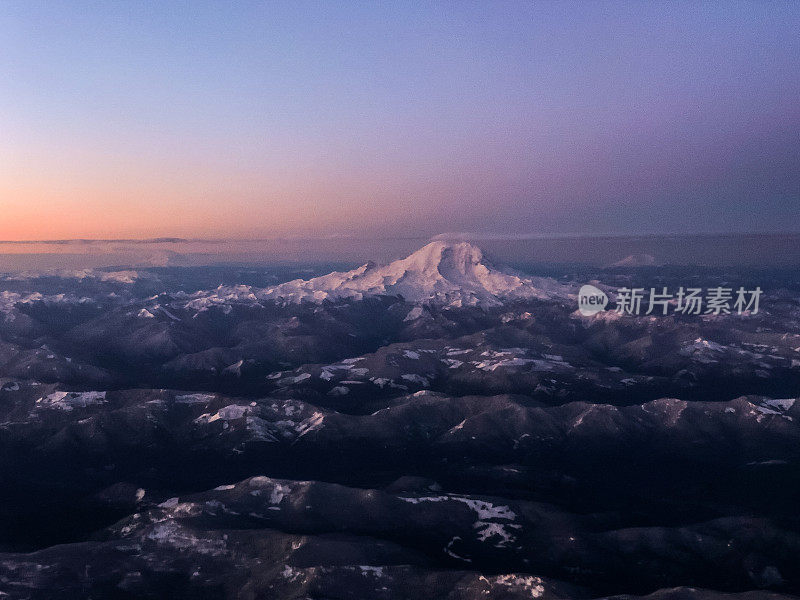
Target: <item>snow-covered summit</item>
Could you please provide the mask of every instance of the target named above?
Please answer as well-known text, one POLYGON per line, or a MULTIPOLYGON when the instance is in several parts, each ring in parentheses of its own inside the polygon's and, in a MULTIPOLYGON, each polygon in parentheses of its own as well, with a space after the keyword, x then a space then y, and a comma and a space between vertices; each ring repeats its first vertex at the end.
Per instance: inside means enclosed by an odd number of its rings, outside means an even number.
POLYGON ((285 283, 269 290, 264 296, 294 300, 311 299, 360 298, 366 296, 384 295, 401 296, 411 302, 421 302, 437 300, 456 305, 495 304, 501 298, 513 295, 534 296, 538 290, 519 276, 494 269, 484 258, 480 249, 466 242, 456 243, 437 241, 429 244, 407 257, 380 267, 371 262, 355 270, 344 273, 334 273, 306 281, 298 280, 285 283))
POLYGON ((357 300, 378 295, 401 296, 407 301, 416 303, 435 302, 452 306, 497 305, 505 300, 521 298, 545 298, 563 294, 562 286, 552 279, 528 277, 493 267, 484 257, 480 249, 466 242, 434 241, 405 258, 380 266, 371 262, 348 272, 336 272, 307 280, 297 279, 270 288, 256 289, 246 286, 222 287, 214 291, 212 295, 203 294, 192 300, 187 306, 198 309, 239 300, 271 300, 291 302, 349 299, 357 300))
POLYGON ((337 300, 359 300, 372 296, 401 296, 407 301, 416 303, 435 302, 451 306, 496 306, 506 300, 525 298, 547 298, 566 294, 562 285, 552 279, 529 277, 495 268, 483 255, 480 249, 466 242, 434 241, 407 257, 381 266, 371 262, 350 271, 332 273, 311 279, 298 279, 267 288, 253 288, 249 286, 222 286, 211 292, 200 292, 185 306, 201 310, 213 306, 274 300, 282 302, 337 300))

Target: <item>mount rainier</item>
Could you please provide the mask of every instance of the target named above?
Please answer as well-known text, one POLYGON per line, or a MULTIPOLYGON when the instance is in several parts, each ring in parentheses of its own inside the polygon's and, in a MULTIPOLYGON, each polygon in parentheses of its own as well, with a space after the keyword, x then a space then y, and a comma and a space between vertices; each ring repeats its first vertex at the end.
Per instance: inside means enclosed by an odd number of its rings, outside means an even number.
POLYGON ((306 280, 298 279, 275 286, 261 289, 244 286, 222 286, 210 292, 198 292, 185 307, 201 310, 217 305, 268 300, 298 303, 303 301, 320 302, 327 300, 357 300, 374 296, 398 296, 409 302, 421 304, 431 302, 448 306, 497 306, 508 300, 523 299, 545 299, 568 294, 566 288, 553 279, 540 277, 531 277, 494 267, 484 256, 479 248, 467 242, 433 241, 407 257, 382 266, 369 262, 351 271, 337 272, 306 280))

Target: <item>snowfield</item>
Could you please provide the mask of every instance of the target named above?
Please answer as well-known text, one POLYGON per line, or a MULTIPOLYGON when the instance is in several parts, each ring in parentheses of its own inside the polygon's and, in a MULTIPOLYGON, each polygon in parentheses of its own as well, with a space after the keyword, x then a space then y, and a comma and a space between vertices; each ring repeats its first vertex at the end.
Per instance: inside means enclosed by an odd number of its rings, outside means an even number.
MULTIPOLYGON (((566 298, 571 290, 553 279, 527 276, 495 268, 484 256, 480 249, 466 242, 453 243, 435 240, 406 258, 381 266, 371 262, 348 272, 335 272, 308 280, 298 279, 272 287, 259 289, 248 286, 222 286, 210 292, 198 292, 185 306, 190 309, 204 310, 213 306, 234 303, 250 303, 268 300, 296 303, 304 301, 319 302, 326 300, 357 300, 374 296, 398 296, 409 302, 422 304, 430 302, 447 306, 499 306, 505 301, 517 299, 531 299, 566 298)), ((423 314, 415 309, 406 316, 407 320, 414 320, 423 314)))

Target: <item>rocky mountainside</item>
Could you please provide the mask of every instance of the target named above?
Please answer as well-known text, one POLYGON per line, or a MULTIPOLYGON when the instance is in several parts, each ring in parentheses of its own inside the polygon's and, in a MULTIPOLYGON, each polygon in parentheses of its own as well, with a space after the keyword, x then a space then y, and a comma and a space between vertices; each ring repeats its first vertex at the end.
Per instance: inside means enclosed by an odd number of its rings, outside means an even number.
MULTIPOLYGON (((571 292, 588 280, 604 286, 674 286, 696 273, 614 269, 539 278, 494 268, 469 244, 434 243, 401 261, 302 279, 300 269, 282 271, 283 284, 274 272, 225 274, 224 286, 211 285, 219 271, 160 270, 17 275, 3 280, 0 315, 0 592, 10 598, 573 598, 727 599, 790 598, 800 595, 800 402, 800 293, 792 274, 756 273, 765 295, 758 314, 638 316, 606 312, 582 317, 571 292)), ((736 273, 705 273, 704 286, 751 281, 736 273)))

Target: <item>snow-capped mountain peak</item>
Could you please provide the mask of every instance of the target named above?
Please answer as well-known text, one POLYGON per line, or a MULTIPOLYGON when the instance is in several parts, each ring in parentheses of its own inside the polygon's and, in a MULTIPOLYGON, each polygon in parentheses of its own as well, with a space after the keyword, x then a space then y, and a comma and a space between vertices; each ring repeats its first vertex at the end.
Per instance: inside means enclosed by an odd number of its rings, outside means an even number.
MULTIPOLYGON (((290 302, 350 299, 357 300, 372 296, 401 296, 407 301, 417 303, 436 302, 451 306, 498 305, 504 300, 519 298, 545 298, 562 292, 561 285, 551 279, 526 277, 512 272, 498 269, 486 260, 479 248, 467 242, 433 241, 407 257, 382 266, 370 262, 348 272, 335 272, 307 280, 298 279, 272 287, 257 290, 248 288, 247 294, 260 300, 272 300, 290 302)), ((214 290, 217 298, 233 299, 240 294, 232 288, 214 290)), ((189 303, 196 308, 219 303, 205 296, 189 303)))

